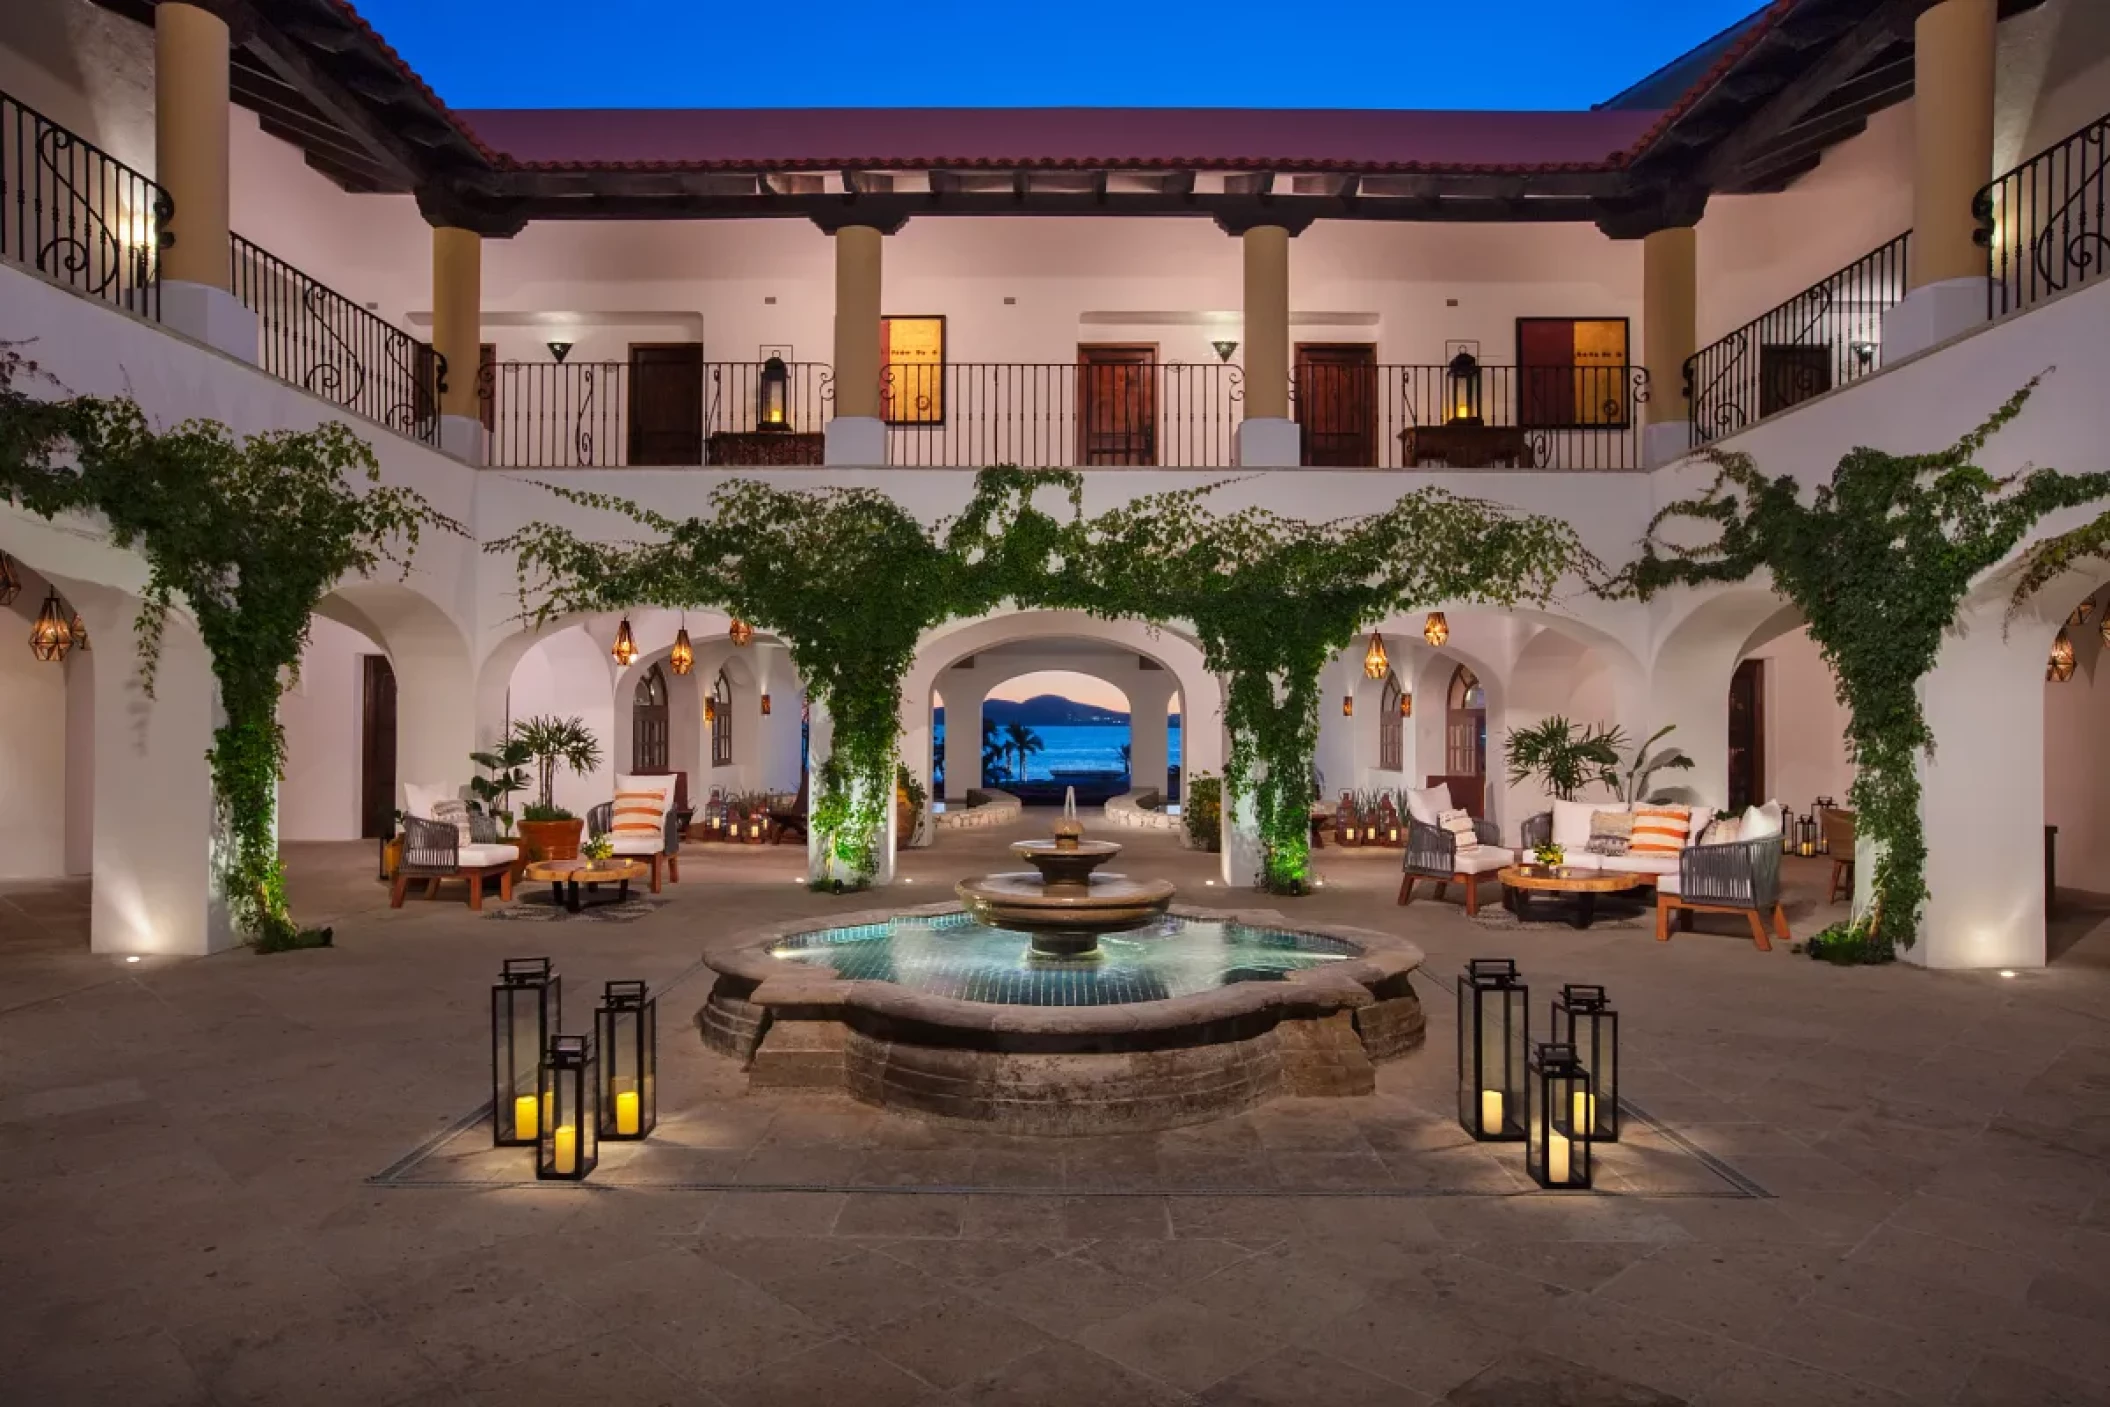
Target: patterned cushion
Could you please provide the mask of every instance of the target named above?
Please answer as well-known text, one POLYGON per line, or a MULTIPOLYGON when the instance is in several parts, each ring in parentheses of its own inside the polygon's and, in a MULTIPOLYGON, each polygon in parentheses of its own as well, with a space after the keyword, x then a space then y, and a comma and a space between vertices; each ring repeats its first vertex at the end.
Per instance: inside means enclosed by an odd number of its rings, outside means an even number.
POLYGON ((1685 848, 1692 814, 1688 808, 1673 806, 1656 807, 1642 806, 1634 812, 1631 852, 1638 855, 1676 855, 1685 848))
POLYGON ((1454 837, 1454 854, 1462 855, 1480 845, 1472 817, 1464 809, 1450 809, 1440 812, 1438 820, 1439 827, 1454 837))
POLYGON ((661 836, 664 832, 666 804, 668 792, 664 789, 650 790, 619 790, 615 794, 613 807, 611 833, 617 836, 629 835, 661 836))
POLYGON ((438 824, 452 824, 457 831, 459 844, 463 846, 473 845, 474 839, 469 812, 465 802, 455 797, 433 802, 429 819, 438 824))
POLYGON ((1709 826, 1698 843, 1706 845, 1717 845, 1735 843, 1740 839, 1742 824, 1741 818, 1725 816, 1714 820, 1709 826))
POLYGON ((1590 822, 1590 836, 1586 846, 1587 852, 1603 856, 1622 856, 1627 854, 1631 846, 1635 817, 1631 812, 1599 810, 1593 813, 1590 822))

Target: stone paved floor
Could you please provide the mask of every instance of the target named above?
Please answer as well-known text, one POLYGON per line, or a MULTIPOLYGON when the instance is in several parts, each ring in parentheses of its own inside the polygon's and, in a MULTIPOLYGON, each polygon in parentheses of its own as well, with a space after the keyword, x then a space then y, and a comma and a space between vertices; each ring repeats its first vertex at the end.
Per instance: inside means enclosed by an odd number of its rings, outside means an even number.
MULTIPOLYGON (((472 918, 457 901, 387 911, 367 846, 290 846, 300 912, 338 925, 334 951, 127 964, 86 954, 83 885, 0 888, 0 1403, 420 1407, 539 1403, 682 1404, 1456 1404, 1583 1407, 2110 1403, 2110 906, 2081 900, 2060 920, 2056 966, 2017 977, 1830 970, 1783 951, 1759 955, 1730 923, 1658 946, 1642 928, 1491 933, 1445 902, 1395 909, 1387 857, 1323 853, 1328 888, 1287 912, 1406 931, 1444 982, 1468 955, 1515 955, 1543 998, 1563 981, 1604 981, 1626 1011, 1627 1093, 1673 1133, 1772 1194, 1746 1197, 1712 1174, 1673 1184, 1622 1174, 1604 1196, 1525 1192, 1508 1155, 1463 1146, 1446 1123, 1453 1017, 1431 985, 1429 1048, 1388 1070, 1373 1101, 1286 1101, 1221 1125, 1087 1147, 954 1133, 831 1099, 745 1096, 735 1075, 696 1049, 686 1019, 704 993, 694 977, 662 999, 671 1099, 664 1134, 589 1188, 436 1185, 433 1158, 385 1185, 367 1180, 451 1126, 485 1097, 487 981, 503 956, 549 952, 577 1003, 609 976, 670 982, 747 924, 867 905, 805 893, 792 851, 691 852, 667 903, 639 922, 527 924, 472 918), (1250 1196, 1193 1195, 1231 1170, 1250 1196), (676 1190, 676 1179, 757 1190, 676 1190)), ((996 863, 999 833, 910 856, 905 900, 996 863)), ((1204 860, 1127 833, 1134 864, 1207 903, 1204 860)), ((1791 862, 1796 930, 1822 923, 1820 862, 1791 862)), ((1705 1171, 1667 1137, 1658 1171, 1705 1171)))

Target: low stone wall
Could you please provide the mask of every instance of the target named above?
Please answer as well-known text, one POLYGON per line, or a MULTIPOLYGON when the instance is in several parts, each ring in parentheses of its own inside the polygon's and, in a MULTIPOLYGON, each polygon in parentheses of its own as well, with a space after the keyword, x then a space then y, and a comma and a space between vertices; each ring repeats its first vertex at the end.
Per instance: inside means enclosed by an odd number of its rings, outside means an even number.
POLYGON ((1125 828, 1171 832, 1181 830, 1181 819, 1160 809, 1153 809, 1143 804, 1146 799, 1162 802, 1161 794, 1155 791, 1130 791, 1108 800, 1103 808, 1106 821, 1112 825, 1125 828))
POLYGON ((983 805, 970 808, 962 805, 956 809, 949 802, 946 811, 933 813, 931 820, 937 831, 982 829, 1005 825, 1018 820, 1022 813, 1022 802, 1016 797, 1000 790, 988 789, 991 800, 983 805))

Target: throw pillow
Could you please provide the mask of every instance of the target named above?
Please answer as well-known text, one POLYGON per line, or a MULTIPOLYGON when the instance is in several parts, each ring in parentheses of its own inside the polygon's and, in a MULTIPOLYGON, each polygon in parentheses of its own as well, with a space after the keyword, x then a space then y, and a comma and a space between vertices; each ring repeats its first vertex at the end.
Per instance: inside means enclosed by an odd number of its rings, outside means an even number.
POLYGON ((1762 807, 1756 806, 1748 807, 1741 818, 1740 838, 1747 841, 1780 836, 1782 829, 1782 809, 1778 802, 1768 802, 1762 807))
POLYGON ((1631 853, 1638 855, 1675 856, 1685 849, 1691 817, 1689 810, 1683 807, 1651 807, 1643 806, 1634 812, 1631 853))
POLYGON ((1551 804, 1552 821, 1551 839, 1565 850, 1578 851, 1585 849, 1590 838, 1593 816, 1604 811, 1624 812, 1627 808, 1616 803, 1569 801, 1554 799, 1551 804))
POLYGON ((467 846, 475 843, 467 804, 459 799, 450 798, 437 801, 432 804, 430 819, 438 824, 452 824, 457 832, 460 846, 467 846))
POLYGON ((657 835, 663 833, 666 791, 662 790, 617 790, 612 812, 611 832, 617 835, 657 835))
POLYGON ((1717 845, 1737 843, 1741 838, 1742 822, 1739 817, 1725 817, 1717 819, 1710 825, 1698 843, 1704 845, 1717 845))
POLYGON ((1447 783, 1439 783, 1433 786, 1421 789, 1408 789, 1406 794, 1409 815, 1414 820, 1426 825, 1439 825, 1442 814, 1451 809, 1451 800, 1447 783))
POLYGON ((1454 837, 1454 853, 1461 855, 1471 850, 1477 849, 1480 844, 1472 817, 1464 809, 1450 809, 1439 813, 1439 827, 1454 837))
POLYGON ((1605 856, 1622 856, 1628 854, 1631 847, 1635 818, 1632 813, 1599 810, 1591 815, 1590 834, 1586 847, 1587 853, 1605 856))

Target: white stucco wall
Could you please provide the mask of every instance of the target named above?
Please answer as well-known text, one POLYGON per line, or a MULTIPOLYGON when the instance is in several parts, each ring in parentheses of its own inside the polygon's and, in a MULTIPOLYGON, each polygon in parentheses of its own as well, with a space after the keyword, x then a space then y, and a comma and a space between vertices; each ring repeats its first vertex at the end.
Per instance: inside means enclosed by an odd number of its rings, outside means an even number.
POLYGON ((1835 678, 1805 630, 1800 628, 1752 652, 1749 657, 1764 660, 1765 794, 1804 812, 1816 796, 1831 796, 1844 807, 1854 772, 1844 741, 1848 712, 1837 700, 1835 678))
POLYGON ((364 656, 384 653, 378 645, 354 630, 322 616, 312 619, 310 645, 303 654, 299 682, 280 699, 279 716, 286 740, 286 765, 279 792, 279 826, 281 838, 289 841, 357 839, 360 835, 364 656))

